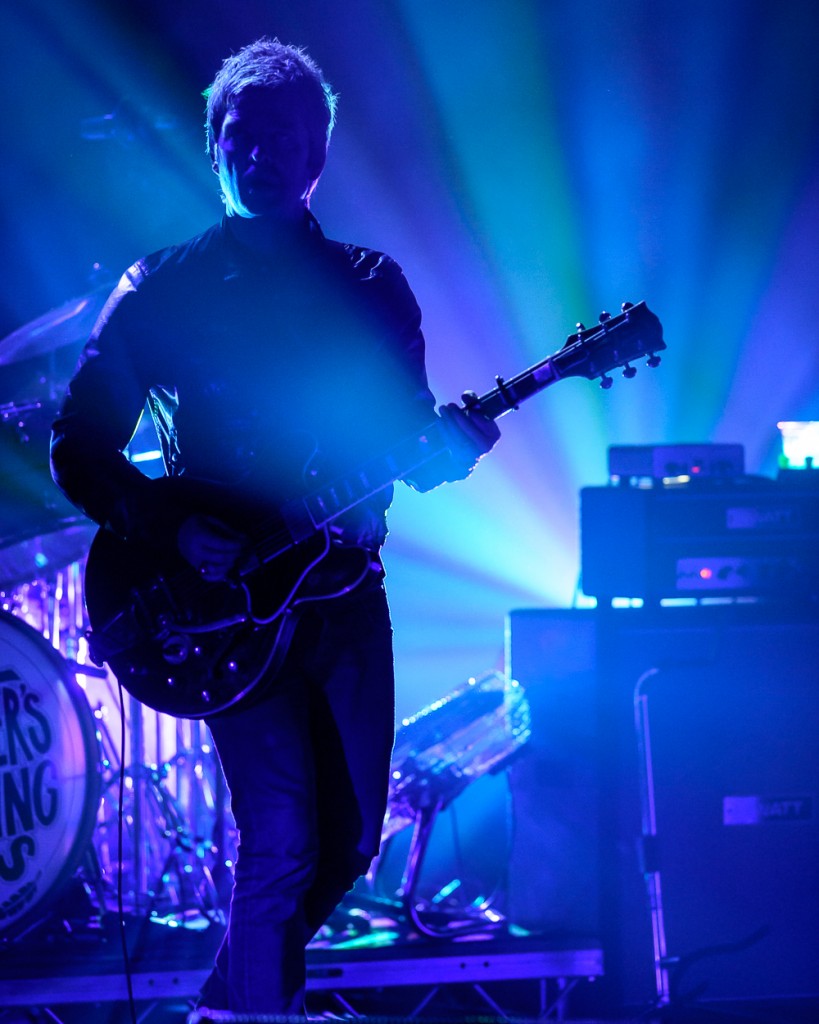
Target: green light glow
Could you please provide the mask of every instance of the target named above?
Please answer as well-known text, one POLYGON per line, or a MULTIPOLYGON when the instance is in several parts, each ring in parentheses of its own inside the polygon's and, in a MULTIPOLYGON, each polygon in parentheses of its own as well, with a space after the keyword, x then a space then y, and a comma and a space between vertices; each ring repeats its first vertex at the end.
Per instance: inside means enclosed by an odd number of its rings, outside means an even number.
POLYGON ((644 299, 662 319, 669 348, 660 367, 602 392, 589 381, 566 381, 503 420, 502 443, 468 481, 423 497, 398 490, 387 557, 398 644, 399 700, 409 712, 501 657, 504 615, 514 606, 570 604, 578 581, 578 488, 605 482, 608 445, 714 441, 744 443, 749 472, 775 472, 779 420, 819 420, 819 299, 814 270, 819 223, 819 7, 801 4, 586 0, 394 0, 366 0, 343 6, 248 2, 239 17, 216 0, 180 4, 34 0, 6 6, 9 155, 3 201, 7 248, 16 255, 6 272, 4 304, 8 332, 89 289, 87 275, 96 261, 113 277, 140 255, 198 232, 221 214, 217 188, 203 152, 201 94, 222 55, 265 31, 308 46, 341 94, 338 130, 314 206, 328 234, 385 249, 401 262, 424 310, 431 383, 441 402, 490 387, 495 374, 510 376, 559 348, 578 320, 592 324, 601 310, 644 299), (83 140, 81 121, 111 112, 125 99, 157 115, 153 130, 127 143, 83 140), (168 114, 179 129, 156 126, 168 114))

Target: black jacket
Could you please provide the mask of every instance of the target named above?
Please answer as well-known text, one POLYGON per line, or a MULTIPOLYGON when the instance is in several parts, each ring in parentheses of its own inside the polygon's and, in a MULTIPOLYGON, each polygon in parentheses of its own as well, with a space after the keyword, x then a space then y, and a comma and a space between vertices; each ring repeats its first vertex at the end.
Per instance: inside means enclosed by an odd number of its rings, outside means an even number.
MULTIPOLYGON (((229 483, 240 494, 277 504, 305 490, 306 479, 349 472, 406 435, 421 432, 434 418, 434 400, 427 383, 420 310, 398 264, 381 252, 328 240, 309 214, 277 259, 265 259, 239 245, 231 232, 228 218, 195 238, 141 260, 127 271, 103 309, 54 423, 51 449, 52 473, 63 493, 92 519, 124 537, 153 541, 175 538, 175 528, 185 513, 157 500, 150 482, 123 454, 146 405, 158 430, 166 473, 229 483)), ((393 490, 387 487, 343 519, 356 539, 376 548, 386 536, 385 515, 393 490)), ((464 474, 444 454, 412 481, 420 490, 464 474)))

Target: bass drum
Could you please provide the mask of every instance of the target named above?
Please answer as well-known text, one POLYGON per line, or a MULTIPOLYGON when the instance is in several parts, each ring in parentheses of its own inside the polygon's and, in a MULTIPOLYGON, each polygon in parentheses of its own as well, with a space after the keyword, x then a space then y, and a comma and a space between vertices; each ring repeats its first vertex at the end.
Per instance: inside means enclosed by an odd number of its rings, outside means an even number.
POLYGON ((93 715, 83 692, 65 660, 33 628, 11 615, 0 611, 0 941, 16 936, 47 915, 49 906, 76 871, 91 841, 101 794, 101 759, 93 715))

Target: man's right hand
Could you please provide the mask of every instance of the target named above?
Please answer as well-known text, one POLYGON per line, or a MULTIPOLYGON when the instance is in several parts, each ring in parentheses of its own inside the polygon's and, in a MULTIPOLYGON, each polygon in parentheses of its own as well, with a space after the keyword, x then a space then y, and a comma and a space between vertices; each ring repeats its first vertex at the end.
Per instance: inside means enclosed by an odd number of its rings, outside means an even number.
POLYGON ((205 580, 216 581, 225 579, 234 567, 246 542, 244 536, 214 517, 198 514, 194 514, 183 521, 178 533, 177 541, 179 550, 184 559, 196 569, 205 580))

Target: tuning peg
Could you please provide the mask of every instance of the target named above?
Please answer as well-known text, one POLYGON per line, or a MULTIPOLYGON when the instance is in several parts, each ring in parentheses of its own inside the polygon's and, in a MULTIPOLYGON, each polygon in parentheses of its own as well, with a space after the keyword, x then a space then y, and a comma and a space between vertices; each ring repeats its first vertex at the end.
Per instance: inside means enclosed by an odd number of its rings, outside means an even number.
POLYGON ((632 308, 633 308, 634 304, 630 302, 625 302, 621 304, 621 311, 626 312, 632 308))
POLYGON ((599 323, 604 324, 608 322, 611 318, 611 314, 606 311, 602 311, 599 316, 599 323))
POLYGON ((626 364, 623 370, 623 377, 627 379, 631 379, 637 374, 637 369, 629 364, 626 364))
POLYGON ((577 322, 575 326, 576 331, 578 336, 587 329, 582 322, 577 322))
POLYGON ((660 365, 661 359, 658 355, 652 353, 647 360, 647 365, 651 368, 655 368, 660 365))
POLYGON ((601 376, 600 383, 600 387, 605 390, 610 389, 613 383, 613 379, 605 373, 601 376))

